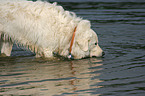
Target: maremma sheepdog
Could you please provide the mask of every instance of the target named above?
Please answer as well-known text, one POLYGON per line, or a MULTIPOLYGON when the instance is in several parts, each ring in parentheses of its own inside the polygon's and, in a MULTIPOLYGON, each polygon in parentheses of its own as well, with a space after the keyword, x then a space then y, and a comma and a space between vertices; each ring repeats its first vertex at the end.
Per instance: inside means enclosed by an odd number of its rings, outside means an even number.
POLYGON ((75 13, 67 11, 64 10, 62 6, 58 6, 56 3, 50 4, 52 3, 37 1, 38 2, 26 1, 8 1, 1 0, 0 3, 0 51, 1 55, 5 53, 5 56, 10 56, 13 44, 14 43, 18 44, 25 47, 26 48, 30 49, 32 52, 36 53, 36 57, 41 57, 53 59, 54 57, 55 59, 54 54, 57 54, 64 57, 69 58, 79 59, 87 57, 99 57, 103 55, 104 55, 104 53, 98 44, 98 38, 96 33, 90 28, 91 26, 89 21, 88 20, 84 20, 81 18, 77 17, 75 13))

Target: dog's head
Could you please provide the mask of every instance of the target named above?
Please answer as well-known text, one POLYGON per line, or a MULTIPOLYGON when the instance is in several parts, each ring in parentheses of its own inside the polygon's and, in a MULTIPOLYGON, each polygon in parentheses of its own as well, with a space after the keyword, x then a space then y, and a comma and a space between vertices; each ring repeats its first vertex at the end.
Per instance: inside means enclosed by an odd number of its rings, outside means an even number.
POLYGON ((103 50, 99 47, 97 34, 89 27, 91 27, 90 22, 86 20, 83 20, 78 24, 75 37, 75 41, 74 45, 72 49, 72 55, 73 55, 75 59, 79 59, 87 57, 100 57, 104 55, 104 54, 103 50))

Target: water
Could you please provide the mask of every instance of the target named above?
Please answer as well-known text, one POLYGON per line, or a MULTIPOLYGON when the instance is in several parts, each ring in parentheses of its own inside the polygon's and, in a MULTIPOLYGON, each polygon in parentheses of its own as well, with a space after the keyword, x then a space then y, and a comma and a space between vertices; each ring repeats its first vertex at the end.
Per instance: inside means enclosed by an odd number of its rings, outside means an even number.
POLYGON ((104 1, 100 0, 83 0, 83 2, 80 0, 49 0, 52 1, 62 1, 58 3, 66 9, 75 12, 77 15, 90 20, 92 24, 92 28, 95 30, 99 37, 99 42, 106 54, 103 58, 90 58, 81 60, 65 61, 67 60, 57 61, 49 61, 42 59, 35 59, 33 53, 19 49, 14 46, 12 56, 4 58, 0 57, 0 96, 144 96, 145 94, 145 30, 145 0, 108 0, 104 1))

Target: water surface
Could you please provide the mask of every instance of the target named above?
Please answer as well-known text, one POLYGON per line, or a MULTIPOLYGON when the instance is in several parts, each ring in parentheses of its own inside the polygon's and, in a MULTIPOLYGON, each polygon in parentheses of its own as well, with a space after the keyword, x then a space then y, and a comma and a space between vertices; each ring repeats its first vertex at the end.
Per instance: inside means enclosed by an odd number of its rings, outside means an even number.
POLYGON ((50 0, 51 2, 56 1, 66 9, 74 12, 79 16, 90 20, 92 25, 92 29, 95 30, 98 35, 99 39, 99 43, 105 52, 107 54, 102 58, 90 58, 86 59, 69 61, 65 60, 57 61, 50 61, 42 59, 35 59, 33 53, 19 49, 14 45, 12 55, 11 57, 0 57, 0 96, 144 96, 145 94, 145 0, 104 0, 106 1, 98 0, 50 0))

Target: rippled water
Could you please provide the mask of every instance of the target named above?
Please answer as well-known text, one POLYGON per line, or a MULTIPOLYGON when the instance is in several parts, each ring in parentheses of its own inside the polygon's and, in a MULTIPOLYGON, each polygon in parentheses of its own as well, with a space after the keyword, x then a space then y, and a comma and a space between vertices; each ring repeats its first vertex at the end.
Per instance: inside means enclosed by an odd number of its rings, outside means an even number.
POLYGON ((74 12, 85 19, 91 19, 92 27, 98 35, 100 44, 106 54, 103 58, 90 58, 81 60, 65 61, 66 60, 58 61, 49 61, 42 59, 35 59, 32 53, 27 51, 27 52, 17 48, 14 45, 12 56, 4 58, 0 57, 0 96, 144 96, 145 94, 145 0, 105 0, 107 1, 97 0, 52 0, 55 1, 62 1, 57 4, 62 5, 66 9, 74 12))

